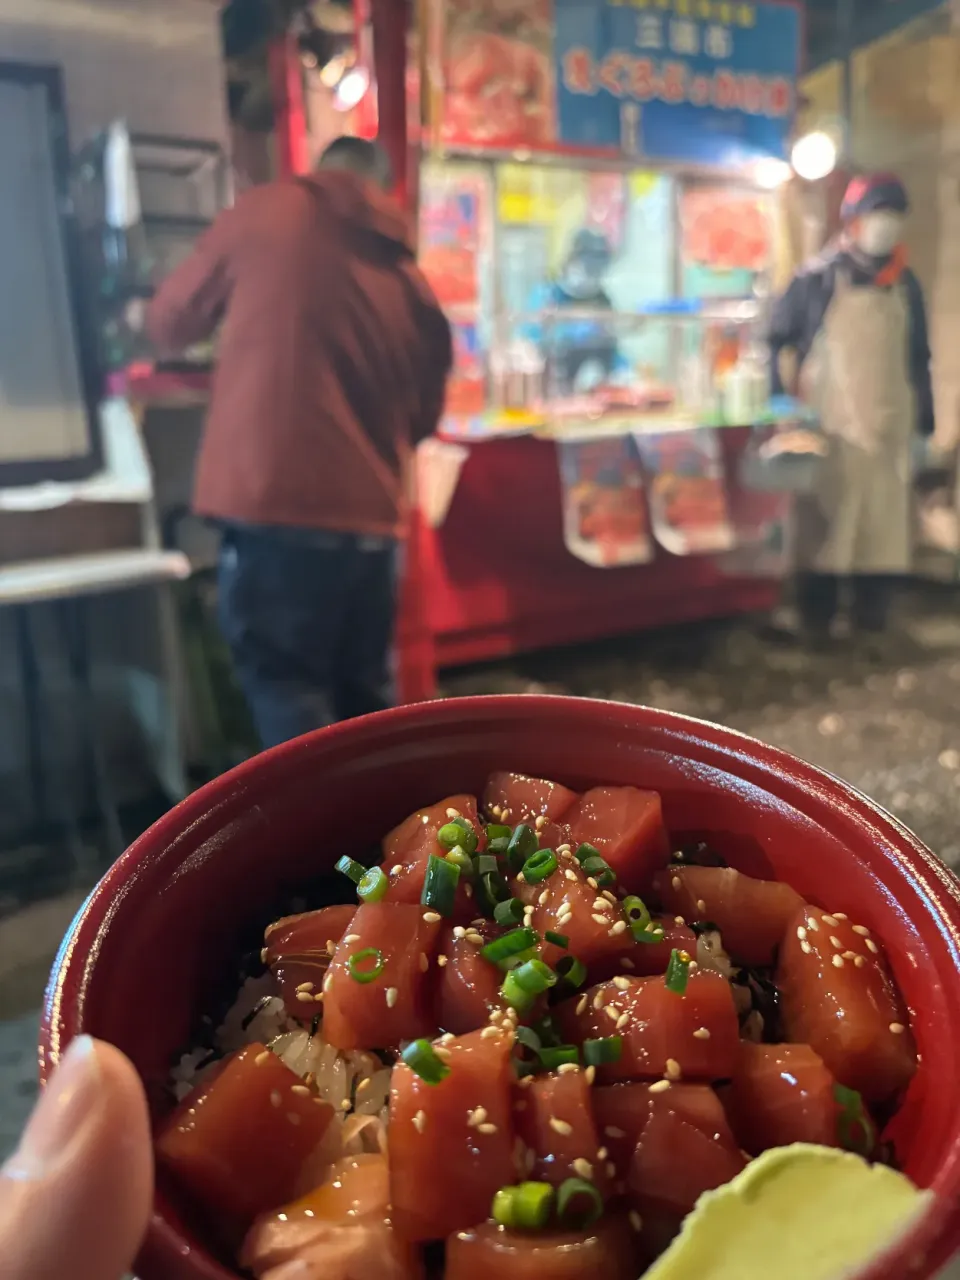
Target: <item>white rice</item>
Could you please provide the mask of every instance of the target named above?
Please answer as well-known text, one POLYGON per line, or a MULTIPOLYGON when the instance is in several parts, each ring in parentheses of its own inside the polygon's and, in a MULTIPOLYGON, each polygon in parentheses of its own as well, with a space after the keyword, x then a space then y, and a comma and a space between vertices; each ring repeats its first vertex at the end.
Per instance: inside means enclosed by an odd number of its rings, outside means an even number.
POLYGON ((252 1043, 263 1043, 303 1080, 310 1076, 319 1096, 332 1106, 337 1119, 342 1155, 385 1150, 391 1070, 374 1054, 362 1051, 340 1052, 323 1039, 321 1022, 315 1034, 287 1014, 271 973, 246 980, 214 1037, 215 1051, 196 1049, 183 1055, 171 1073, 171 1089, 180 1101, 215 1067, 221 1057, 252 1043))

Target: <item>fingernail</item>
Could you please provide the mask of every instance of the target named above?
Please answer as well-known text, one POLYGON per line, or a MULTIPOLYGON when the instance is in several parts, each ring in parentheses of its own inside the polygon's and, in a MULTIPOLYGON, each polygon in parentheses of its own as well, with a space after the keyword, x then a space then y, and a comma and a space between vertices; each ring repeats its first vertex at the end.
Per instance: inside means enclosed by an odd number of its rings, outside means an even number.
POLYGON ((91 1119, 100 1104, 101 1075, 95 1041, 85 1034, 72 1041, 58 1068, 43 1091, 17 1149, 4 1166, 2 1172, 7 1178, 27 1180, 42 1180, 53 1172, 67 1153, 72 1141, 91 1119))

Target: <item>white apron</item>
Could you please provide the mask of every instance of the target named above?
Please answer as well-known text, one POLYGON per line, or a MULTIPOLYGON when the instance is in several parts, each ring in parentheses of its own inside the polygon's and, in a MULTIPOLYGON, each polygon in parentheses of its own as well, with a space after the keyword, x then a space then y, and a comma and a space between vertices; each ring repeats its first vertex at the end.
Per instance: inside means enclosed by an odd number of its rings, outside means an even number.
POLYGON ((815 497, 798 500, 795 556, 798 569, 833 574, 894 574, 909 571, 912 555, 911 495, 912 491, 911 448, 916 426, 916 402, 909 366, 909 308, 905 287, 854 286, 841 270, 820 332, 800 374, 804 395, 817 409, 830 444, 815 497))

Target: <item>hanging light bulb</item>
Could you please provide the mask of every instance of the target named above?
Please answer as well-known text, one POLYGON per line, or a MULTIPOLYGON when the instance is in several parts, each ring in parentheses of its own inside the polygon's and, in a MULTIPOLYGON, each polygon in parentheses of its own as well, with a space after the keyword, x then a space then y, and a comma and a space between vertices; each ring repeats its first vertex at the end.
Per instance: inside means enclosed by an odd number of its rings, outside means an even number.
POLYGON ((797 140, 792 149, 791 158, 792 167, 799 177, 808 181, 818 181, 828 176, 835 169, 838 158, 838 149, 835 141, 828 133, 818 130, 806 134, 797 140))
POLYGON ((792 174, 791 166, 786 161, 772 156, 760 158, 753 166, 753 175, 756 182, 763 190, 774 191, 780 187, 791 178, 792 174))
POLYGON ((334 104, 338 110, 346 112, 356 107, 364 96, 369 86, 369 75, 365 68, 359 65, 355 65, 344 73, 334 91, 334 104))

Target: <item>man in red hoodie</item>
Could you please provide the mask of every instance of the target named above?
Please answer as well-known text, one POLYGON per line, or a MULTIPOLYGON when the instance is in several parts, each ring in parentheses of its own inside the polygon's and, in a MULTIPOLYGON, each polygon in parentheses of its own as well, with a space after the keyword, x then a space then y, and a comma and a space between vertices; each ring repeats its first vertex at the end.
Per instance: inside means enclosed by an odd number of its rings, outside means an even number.
POLYGON ((162 285, 147 312, 147 330, 158 349, 173 353, 207 337, 220 325, 217 367, 195 481, 194 510, 220 524, 219 607, 221 625, 264 746, 277 743, 329 723, 390 705, 390 648, 395 610, 396 570, 413 450, 438 425, 451 358, 450 329, 430 288, 415 263, 404 215, 386 195, 390 166, 379 147, 344 136, 331 143, 314 175, 255 187, 221 215, 188 260, 162 285))

